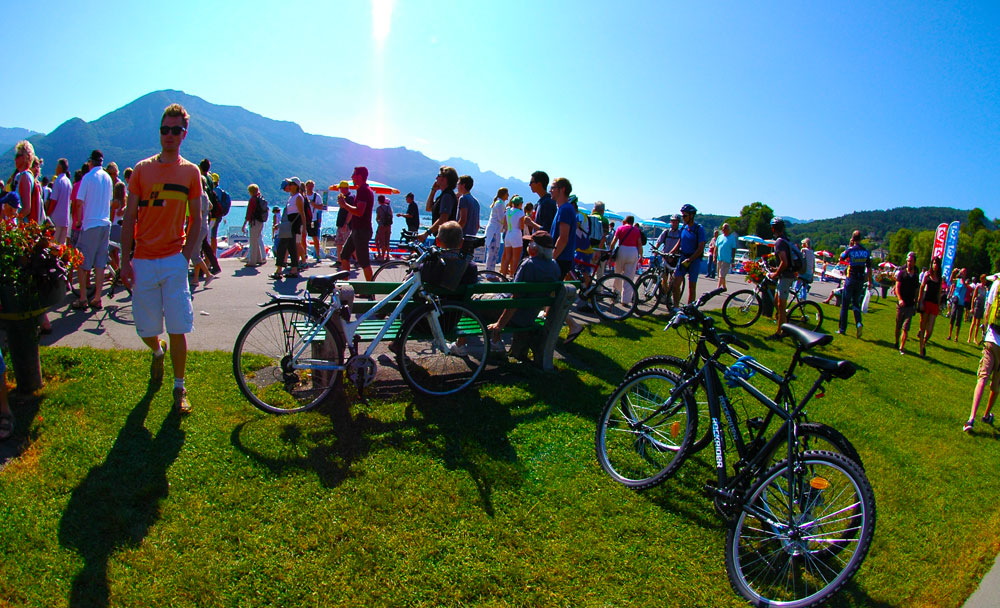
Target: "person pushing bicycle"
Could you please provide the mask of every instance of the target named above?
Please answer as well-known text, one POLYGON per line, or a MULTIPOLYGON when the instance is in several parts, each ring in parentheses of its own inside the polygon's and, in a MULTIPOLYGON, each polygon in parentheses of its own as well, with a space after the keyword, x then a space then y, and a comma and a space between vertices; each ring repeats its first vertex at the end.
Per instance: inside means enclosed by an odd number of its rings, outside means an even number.
POLYGON ((688 304, 694 303, 699 266, 695 263, 703 257, 706 238, 704 228, 694 221, 697 210, 692 204, 685 204, 680 208, 681 218, 684 224, 678 241, 668 253, 681 255, 677 271, 674 272, 671 288, 668 292, 668 296, 674 296, 674 306, 680 306, 680 296, 679 289, 684 277, 687 276, 689 288, 688 304))

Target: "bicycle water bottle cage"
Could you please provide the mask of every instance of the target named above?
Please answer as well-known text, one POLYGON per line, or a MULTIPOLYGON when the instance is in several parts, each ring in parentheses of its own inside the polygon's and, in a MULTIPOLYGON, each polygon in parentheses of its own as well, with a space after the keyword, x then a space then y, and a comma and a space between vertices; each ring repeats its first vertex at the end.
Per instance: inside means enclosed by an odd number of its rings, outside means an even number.
POLYGON ((739 386, 738 379, 748 380, 756 374, 756 371, 750 367, 748 363, 755 360, 749 356, 741 357, 731 366, 724 372, 724 378, 728 387, 733 388, 739 386))

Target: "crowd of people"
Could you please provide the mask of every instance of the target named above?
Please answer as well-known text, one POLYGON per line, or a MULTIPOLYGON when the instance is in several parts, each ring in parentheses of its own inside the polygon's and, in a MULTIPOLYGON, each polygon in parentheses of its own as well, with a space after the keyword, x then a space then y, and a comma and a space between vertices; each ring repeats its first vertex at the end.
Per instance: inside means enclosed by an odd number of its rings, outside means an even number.
MULTIPOLYGON (((56 244, 72 244, 82 253, 83 263, 75 270, 76 296, 70 306, 78 311, 103 309, 102 292, 109 267, 132 291, 136 332, 151 351, 151 378, 161 382, 167 351, 174 365, 174 406, 184 414, 192 410, 185 386, 186 337, 193 325, 191 294, 203 278, 206 286, 218 276, 218 227, 232 204, 208 158, 195 165, 179 156, 190 118, 185 109, 175 103, 165 109, 160 122, 160 153, 122 171, 97 149, 72 176, 67 158, 59 158, 53 179, 41 176, 43 163, 27 140, 15 145, 15 172, 6 184, 0 181, 2 218, 9 222, 52 222, 56 244)), ((431 213, 431 225, 420 233, 420 211, 413 193, 406 194, 406 212, 394 214, 388 199, 368 186, 368 168, 358 165, 350 178, 338 184, 334 264, 347 271, 353 262, 368 281, 374 278, 369 243, 375 236, 376 261, 389 259, 392 217, 404 218, 408 230, 423 238, 434 237, 444 249, 458 251, 462 237, 485 233, 485 268, 517 281, 568 280, 575 266, 585 284, 603 269, 603 256, 611 255, 617 272, 634 280, 647 238, 630 214, 617 226, 607 218, 605 204, 598 200, 589 214, 580 207, 569 180, 540 171, 532 172, 528 186, 538 200, 530 203, 500 187, 481 223, 479 203, 472 194, 473 178, 442 165, 428 193, 424 211, 431 213)), ((949 339, 960 340, 963 320, 970 323, 967 342, 985 344, 971 414, 964 428, 970 432, 987 382, 992 388, 984 420, 993 420, 990 411, 998 391, 1000 360, 996 327, 996 276, 967 279, 964 268, 943 277, 940 256, 919 273, 914 251, 895 275, 896 318, 895 349, 905 355, 912 319, 919 313, 919 353, 922 358, 941 310, 948 307, 949 339)), ((244 265, 255 268, 267 263, 264 230, 271 219, 276 279, 298 276, 306 261, 311 237, 317 264, 326 257, 320 242, 323 212, 328 208, 312 181, 290 176, 280 184, 288 199, 272 208, 256 184, 251 184, 243 229, 250 237, 244 265)), ((655 264, 668 264, 670 281, 664 285, 671 306, 681 304, 683 283, 688 283, 688 303, 695 299, 702 258, 707 254, 707 276, 724 289, 736 258, 737 234, 725 223, 710 238, 695 220, 696 207, 685 203, 661 233, 652 248, 655 264)), ((779 340, 792 286, 807 293, 816 272, 816 256, 808 239, 792 244, 782 218, 774 218, 770 224, 775 238, 773 262, 766 276, 773 282, 777 332, 769 338, 779 340)), ((839 334, 846 334, 851 313, 857 338, 863 334, 864 297, 872 281, 871 257, 857 230, 840 258, 847 268, 840 295, 839 334)), ((506 325, 531 322, 532 311, 506 311, 488 326, 495 339, 506 325)), ((0 395, 0 440, 11 435, 14 420, 3 391, 0 395)), ((569 316, 567 342, 572 342, 583 328, 569 316)), ((631 298, 630 285, 616 286, 625 299, 631 298)), ((50 320, 42 316, 41 332, 51 331, 50 320)), ((0 374, 6 369, 0 356, 0 374)))

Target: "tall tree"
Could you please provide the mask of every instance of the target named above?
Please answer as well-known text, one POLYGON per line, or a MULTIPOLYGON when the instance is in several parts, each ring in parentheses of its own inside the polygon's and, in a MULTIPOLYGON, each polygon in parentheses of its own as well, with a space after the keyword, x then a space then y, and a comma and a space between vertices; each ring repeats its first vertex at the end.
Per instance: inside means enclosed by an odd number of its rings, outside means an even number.
POLYGON ((986 220, 984 211, 978 207, 971 210, 968 214, 968 220, 966 225, 962 226, 962 231, 970 235, 975 235, 978 231, 986 228, 985 221, 986 220))
POLYGON ((890 260, 896 264, 903 264, 907 253, 912 249, 911 243, 914 237, 913 232, 906 228, 901 228, 888 238, 889 245, 888 246, 890 260))

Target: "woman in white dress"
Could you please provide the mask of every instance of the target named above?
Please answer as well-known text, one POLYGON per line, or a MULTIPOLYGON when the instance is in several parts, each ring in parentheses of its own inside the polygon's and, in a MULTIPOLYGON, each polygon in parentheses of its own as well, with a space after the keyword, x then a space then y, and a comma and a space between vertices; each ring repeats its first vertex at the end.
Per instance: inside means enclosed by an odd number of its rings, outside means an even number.
POLYGON ((504 218, 510 191, 505 187, 501 187, 498 192, 491 206, 488 224, 485 235, 486 256, 485 265, 486 270, 493 271, 502 254, 504 248, 503 235, 504 218))
POLYGON ((504 248, 500 272, 509 278, 512 278, 518 267, 520 261, 523 238, 524 220, 525 216, 522 210, 523 200, 521 196, 514 196, 511 200, 511 206, 507 208, 503 219, 505 235, 504 240, 504 248))

